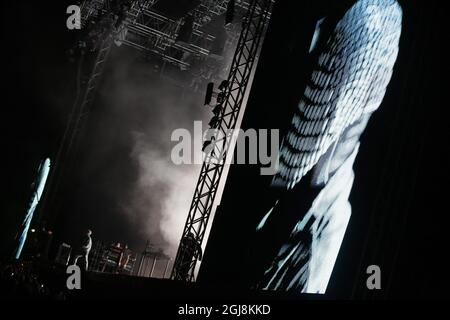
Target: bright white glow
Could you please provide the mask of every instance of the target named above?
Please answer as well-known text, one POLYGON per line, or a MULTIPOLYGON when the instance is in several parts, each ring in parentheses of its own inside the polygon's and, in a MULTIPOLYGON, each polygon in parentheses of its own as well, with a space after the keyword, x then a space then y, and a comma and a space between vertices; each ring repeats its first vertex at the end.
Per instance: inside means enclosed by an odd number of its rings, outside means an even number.
MULTIPOLYGON (((32 196, 26 215, 22 224, 22 232, 17 249, 16 248, 15 258, 19 260, 24 245, 27 237, 28 232, 33 216, 35 210, 39 202, 43 192, 48 176, 50 169, 50 159, 47 159, 41 163, 38 169, 38 173, 36 181, 35 189, 32 196)), ((34 232, 33 228, 30 232, 34 232)))

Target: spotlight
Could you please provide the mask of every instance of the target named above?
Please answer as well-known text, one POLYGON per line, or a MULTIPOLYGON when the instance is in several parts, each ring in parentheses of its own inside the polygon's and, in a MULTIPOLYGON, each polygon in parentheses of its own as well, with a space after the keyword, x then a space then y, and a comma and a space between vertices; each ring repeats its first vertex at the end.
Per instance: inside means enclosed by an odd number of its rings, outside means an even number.
POLYGON ((223 104, 225 100, 226 96, 226 93, 222 91, 223 92, 220 92, 217 96, 217 103, 219 104, 223 104))
POLYGON ((208 125, 209 125, 211 129, 214 129, 218 126, 219 118, 218 116, 213 116, 213 117, 210 121, 208 125))

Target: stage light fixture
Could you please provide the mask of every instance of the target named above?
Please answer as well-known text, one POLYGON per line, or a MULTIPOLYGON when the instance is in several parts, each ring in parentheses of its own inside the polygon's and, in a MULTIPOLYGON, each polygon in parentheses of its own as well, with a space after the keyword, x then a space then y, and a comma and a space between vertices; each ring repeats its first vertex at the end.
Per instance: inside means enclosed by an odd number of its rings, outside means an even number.
POLYGON ((218 88, 221 91, 225 91, 227 89, 229 82, 228 80, 223 80, 220 84, 218 88))
POLYGON ((194 23, 194 17, 191 15, 187 15, 185 19, 184 18, 184 22, 180 27, 177 38, 176 37, 176 42, 181 44, 188 45, 190 42, 193 33, 194 23))

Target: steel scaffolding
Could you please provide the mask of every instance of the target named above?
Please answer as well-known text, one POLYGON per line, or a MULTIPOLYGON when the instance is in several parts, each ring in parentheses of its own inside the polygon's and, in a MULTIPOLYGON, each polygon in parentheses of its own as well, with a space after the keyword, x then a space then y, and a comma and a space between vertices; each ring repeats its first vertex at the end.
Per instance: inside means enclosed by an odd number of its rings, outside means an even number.
POLYGON ((171 276, 173 280, 193 281, 195 277, 195 270, 200 253, 192 247, 191 237, 195 237, 195 244, 199 246, 202 244, 213 206, 219 183, 225 164, 227 153, 241 108, 253 69, 261 41, 268 23, 274 0, 253 0, 249 4, 243 23, 243 27, 234 56, 227 81, 226 96, 220 116, 220 120, 214 135, 214 148, 204 160, 189 211, 188 217, 183 232, 171 276))

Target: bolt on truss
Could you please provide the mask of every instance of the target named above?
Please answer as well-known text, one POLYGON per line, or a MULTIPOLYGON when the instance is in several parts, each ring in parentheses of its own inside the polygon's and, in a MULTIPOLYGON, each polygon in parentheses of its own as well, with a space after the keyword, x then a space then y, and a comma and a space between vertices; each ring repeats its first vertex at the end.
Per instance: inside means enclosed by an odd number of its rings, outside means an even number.
POLYGON ((200 253, 193 246, 199 247, 203 241, 219 184, 224 167, 228 149, 232 140, 233 129, 235 129, 240 112, 263 35, 268 23, 274 0, 254 0, 249 3, 247 11, 244 17, 242 30, 233 59, 227 82, 226 96, 220 116, 219 123, 214 134, 215 148, 205 157, 197 183, 180 243, 175 260, 171 276, 173 280, 193 281, 195 277, 195 270, 200 253))

